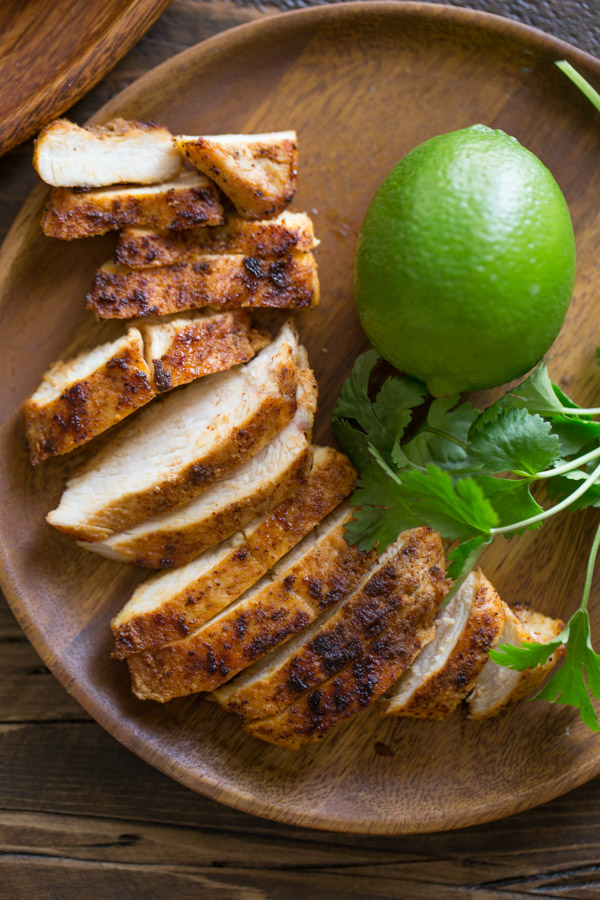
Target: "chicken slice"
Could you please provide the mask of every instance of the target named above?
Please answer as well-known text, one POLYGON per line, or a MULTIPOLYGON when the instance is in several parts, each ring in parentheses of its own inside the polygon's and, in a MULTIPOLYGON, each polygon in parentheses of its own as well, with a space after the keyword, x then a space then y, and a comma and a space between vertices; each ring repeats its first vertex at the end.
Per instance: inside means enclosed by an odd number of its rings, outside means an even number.
POLYGON ((303 629, 325 609, 352 589, 369 566, 372 556, 346 544, 343 525, 351 518, 352 510, 347 506, 333 513, 280 562, 277 567, 237 600, 188 636, 151 651, 127 656, 135 695, 143 699, 152 699, 162 702, 192 693, 212 690, 263 656, 289 636, 303 629), (319 589, 315 595, 312 590, 317 570, 319 574, 319 589))
POLYGON ((115 256, 117 263, 133 268, 142 268, 162 266, 185 262, 195 262, 201 255, 231 253, 260 258, 285 256, 294 251, 309 252, 320 244, 314 235, 313 223, 306 213, 284 212, 275 218, 261 221, 250 221, 239 216, 230 216, 224 224, 216 227, 201 227, 178 231, 159 231, 148 228, 128 228, 119 235, 115 256))
MULTIPOLYGON (((520 672, 499 665, 491 660, 487 662, 475 683, 473 691, 467 699, 470 719, 479 719, 495 716, 515 702, 528 696, 538 689, 561 654, 557 652, 551 656, 545 664, 520 672)), ((561 620, 553 619, 531 609, 523 604, 512 609, 503 603, 505 616, 503 629, 499 641, 499 645, 512 644, 518 647, 521 643, 535 641, 546 643, 557 637, 564 628, 564 624, 561 620)))
POLYGON ((256 519, 226 542, 208 550, 187 565, 157 574, 141 584, 111 623, 115 642, 114 655, 121 658, 133 652, 151 649, 186 635, 218 612, 252 586, 268 569, 291 549, 351 492, 356 473, 344 455, 330 447, 315 447, 313 466, 304 483, 299 485, 293 496, 285 500, 265 516, 256 519))
MULTIPOLYGON (((383 629, 397 608, 398 600, 396 593, 386 589, 397 575, 396 568, 386 569, 387 564, 406 548, 410 559, 412 547, 430 537, 421 529, 405 532, 377 559, 371 554, 371 566, 353 592, 340 601, 305 631, 241 675, 215 691, 212 697, 226 709, 247 722, 272 716, 288 707, 301 694, 314 688, 342 669, 351 661, 366 653, 374 635, 383 629)), ((408 575, 403 585, 406 590, 410 590, 412 576, 408 575)))
POLYGON ((56 362, 47 372, 37 390, 25 403, 25 422, 30 461, 34 465, 50 456, 67 453, 103 432, 154 398, 157 394, 209 374, 219 372, 248 361, 270 341, 266 332, 252 329, 249 315, 242 310, 210 316, 204 313, 184 314, 177 318, 152 324, 144 322, 117 340, 82 352, 74 359, 56 362))
POLYGON ((218 191, 214 183, 198 172, 184 170, 172 180, 149 186, 130 185, 112 186, 90 190, 55 188, 51 192, 42 217, 42 229, 47 236, 67 240, 98 235, 125 227, 140 226, 161 231, 168 229, 183 229, 201 225, 216 226, 223 222, 223 209, 218 191))
POLYGON ((498 643, 504 622, 504 612, 501 600, 492 585, 479 570, 472 572, 446 608, 439 612, 435 622, 436 628, 435 637, 422 651, 410 668, 400 679, 384 702, 383 715, 436 719, 442 719, 451 713, 466 696, 489 659, 489 651, 498 643))
POLYGON ((64 454, 83 444, 121 420, 153 398, 155 394, 150 384, 151 374, 144 357, 142 337, 138 329, 130 328, 127 334, 117 340, 81 353, 71 360, 57 362, 47 371, 35 392, 25 403, 25 428, 30 460, 33 466, 50 456, 64 454))
POLYGON ((198 497, 173 511, 155 516, 130 529, 116 533, 103 541, 82 544, 85 548, 111 558, 150 568, 171 568, 188 562, 210 547, 226 539, 242 528, 254 518, 265 514, 288 497, 304 482, 312 464, 312 450, 306 435, 311 431, 316 405, 316 384, 309 369, 300 375, 302 392, 295 417, 259 454, 224 476, 198 497))
POLYGON ((268 332, 253 329, 249 314, 241 309, 230 312, 210 315, 204 312, 180 315, 167 320, 143 321, 139 326, 143 339, 153 389, 159 394, 203 376, 224 371, 235 365, 247 362, 260 350, 269 345, 270 339, 268 332))
POLYGON ((317 305, 320 295, 316 261, 312 253, 294 253, 289 256, 273 259, 261 259, 240 254, 204 255, 194 262, 149 269, 130 269, 112 261, 106 263, 96 272, 91 293, 87 294, 86 307, 92 310, 101 318, 127 318, 135 316, 161 315, 210 306, 225 308, 254 307, 292 308, 301 309, 317 305))
POLYGON ((295 194, 297 179, 297 136, 295 131, 265 134, 233 134, 213 136, 179 136, 173 139, 176 146, 189 162, 216 182, 233 203, 239 214, 251 219, 259 219, 276 215, 284 210, 295 194))
POLYGON ((247 364, 202 379, 184 387, 145 409, 110 442, 94 454, 68 482, 58 507, 47 515, 47 521, 55 527, 84 541, 99 541, 114 532, 185 503, 237 466, 257 453, 291 420, 295 413, 299 366, 306 353, 299 347, 294 326, 287 322, 274 341, 247 364))
MULTIPOLYGON (((356 638, 361 644, 361 651, 348 662, 343 660, 336 673, 321 680, 317 687, 302 691, 292 704, 276 714, 245 723, 244 728, 251 734, 268 742, 295 749, 322 738, 341 721, 373 704, 403 673, 434 635, 433 621, 446 589, 443 552, 440 536, 425 528, 412 531, 407 542, 402 535, 400 547, 375 570, 362 589, 366 610, 374 601, 392 609, 391 614, 371 620, 366 627, 359 625, 356 638)), ((338 658, 343 649, 333 643, 333 658, 338 658)), ((311 641, 318 641, 319 632, 311 641)))
POLYGON ((35 141, 33 164, 41 180, 56 187, 90 187, 132 182, 142 184, 149 184, 164 181, 176 175, 183 166, 182 157, 173 145, 171 134, 167 129, 154 123, 129 121, 120 118, 101 126, 81 127, 65 119, 57 119, 46 126, 35 141))

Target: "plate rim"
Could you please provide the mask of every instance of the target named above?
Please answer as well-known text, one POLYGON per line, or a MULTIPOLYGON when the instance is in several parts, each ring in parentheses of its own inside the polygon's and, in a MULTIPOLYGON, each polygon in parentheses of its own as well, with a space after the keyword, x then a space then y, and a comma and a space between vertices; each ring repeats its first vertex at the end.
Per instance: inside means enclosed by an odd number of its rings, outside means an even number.
MULTIPOLYGON (((579 786, 600 773, 600 753, 575 770, 571 768, 562 779, 550 778, 526 789, 519 797, 501 798, 493 805, 473 803, 469 813, 456 825, 446 825, 441 814, 430 815, 408 827, 374 819, 340 819, 321 813, 298 813, 293 807, 279 807, 247 794, 231 785, 220 785, 208 776, 192 772, 166 752, 139 738, 137 726, 125 718, 117 735, 113 729, 116 719, 92 695, 79 688, 63 662, 56 656, 35 621, 28 616, 19 596, 18 582, 7 546, 0 542, 0 586, 17 621, 43 662, 67 691, 98 724, 120 743, 147 763, 181 784, 211 799, 246 813, 288 825, 338 833, 391 835, 441 832, 481 824, 521 812, 549 801, 579 786)), ((191 57, 206 56, 237 45, 255 32, 265 35, 292 28, 297 20, 312 20, 317 24, 328 19, 368 19, 374 16, 391 15, 398 18, 415 17, 477 27, 532 44, 541 52, 570 60, 592 71, 600 81, 600 60, 567 42, 520 21, 488 12, 436 3, 392 0, 352 0, 333 4, 299 9, 251 21, 218 33, 178 53, 141 76, 104 104, 88 121, 97 122, 115 114, 141 86, 148 87, 168 71, 170 75, 191 57)), ((10 245, 17 240, 21 225, 27 221, 46 192, 46 186, 38 184, 27 197, 6 236, 0 251, 0 269, 10 270, 5 261, 16 261, 10 245)), ((0 296, 0 313, 7 300, 0 296)))

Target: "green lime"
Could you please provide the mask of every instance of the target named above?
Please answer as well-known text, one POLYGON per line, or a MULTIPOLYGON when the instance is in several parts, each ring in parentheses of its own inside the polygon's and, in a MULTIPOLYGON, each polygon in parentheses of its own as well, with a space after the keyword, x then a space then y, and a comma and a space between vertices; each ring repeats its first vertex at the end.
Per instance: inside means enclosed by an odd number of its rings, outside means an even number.
POLYGON ((523 375, 539 361, 558 335, 570 302, 575 272, 575 251, 573 230, 567 203, 551 173, 537 157, 504 132, 479 125, 435 137, 414 148, 395 167, 377 190, 363 221, 356 250, 354 276, 356 303, 362 326, 377 351, 400 370, 424 381, 433 395, 440 396, 497 386, 523 375))

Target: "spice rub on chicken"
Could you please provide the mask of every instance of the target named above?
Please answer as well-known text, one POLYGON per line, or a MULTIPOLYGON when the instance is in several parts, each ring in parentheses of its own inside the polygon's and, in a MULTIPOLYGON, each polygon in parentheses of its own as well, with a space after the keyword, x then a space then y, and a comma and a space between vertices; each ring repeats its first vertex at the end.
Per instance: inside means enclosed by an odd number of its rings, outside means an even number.
POLYGON ((262 329, 253 329, 249 314, 241 309, 225 313, 209 314, 205 312, 180 314, 170 318, 142 321, 139 326, 143 338, 146 358, 150 372, 151 384, 156 393, 162 393, 206 375, 217 373, 250 360, 270 342, 270 335, 262 329))
POLYGON ((119 531, 102 541, 83 544, 86 548, 107 557, 150 568, 171 568, 188 562, 210 547, 228 538, 258 515, 262 516, 291 495, 304 482, 312 464, 312 449, 309 442, 316 406, 316 385, 310 370, 300 372, 297 410, 293 420, 285 427, 253 458, 224 475, 199 496, 174 510, 144 520, 140 524, 123 531, 119 531))
MULTIPOLYGON (((396 576, 396 568, 386 566, 406 547, 427 536, 422 530, 405 532, 377 560, 372 552, 370 558, 371 566, 353 592, 339 602, 307 630, 240 676, 214 692, 213 698, 228 711, 248 722, 273 716, 287 708, 302 694, 316 687, 366 653, 374 635, 383 630, 396 610, 399 602, 397 593, 389 588, 396 576)), ((409 582, 405 580, 404 587, 409 587, 409 582)))
POLYGON ((295 749, 326 736, 338 723, 373 704, 403 673, 434 635, 433 621, 446 589, 442 543, 438 535, 423 527, 410 533, 407 541, 402 535, 391 556, 388 549, 362 588, 365 598, 380 597, 393 609, 390 615, 369 622, 366 627, 359 625, 356 635, 362 649, 355 658, 341 664, 335 674, 325 676, 315 688, 303 691, 291 704, 278 713, 246 723, 244 727, 248 732, 269 742, 295 749))
POLYGON ((97 436, 161 393, 205 375, 216 373, 248 361, 270 341, 267 332, 252 329, 250 316, 242 310, 212 315, 204 313, 186 314, 164 321, 142 322, 139 328, 130 328, 125 336, 82 353, 70 360, 57 362, 49 369, 36 391, 25 403, 25 422, 30 461, 34 465, 51 456, 67 453, 97 436))
POLYGON ((149 228, 127 228, 120 233, 115 253, 116 262, 132 268, 145 268, 169 265, 185 262, 194 262, 204 254, 236 253, 251 257, 268 258, 285 256, 292 252, 311 252, 320 242, 315 238, 313 223, 306 213, 284 212, 275 218, 256 221, 251 221, 236 215, 229 216, 223 225, 166 231, 149 228))
POLYGON ((344 524, 351 517, 351 509, 345 507, 333 513, 253 587, 216 616, 184 638, 170 643, 155 650, 127 657, 135 694, 141 698, 164 701, 195 692, 211 690, 265 654, 288 636, 302 630, 321 613, 351 590, 369 566, 371 557, 346 543, 343 536, 344 524))
POLYGON ((25 403, 25 429, 30 461, 34 465, 51 456, 67 453, 109 428, 152 399, 156 395, 151 385, 151 374, 145 358, 142 336, 138 329, 130 328, 126 334, 117 340, 81 353, 69 361, 60 361, 51 366, 34 393, 25 403))
POLYGON ((400 679, 383 703, 383 715, 438 719, 448 716, 468 694, 489 658, 489 652, 498 642, 504 623, 504 608, 499 596, 491 584, 479 569, 472 572, 447 606, 438 615, 435 620, 436 632, 431 642, 424 648, 410 668, 400 679))
POLYGON ((123 183, 151 184, 173 178, 183 167, 182 157, 174 146, 171 133, 165 128, 154 123, 130 121, 119 118, 106 124, 81 127, 65 119, 57 119, 45 127, 35 141, 33 163, 40 178, 48 184, 57 187, 95 187, 123 183))
POLYGON ((232 202, 238 213, 248 218, 259 219, 276 215, 283 211, 295 194, 297 179, 297 136, 295 130, 264 134, 233 134, 213 136, 179 136, 175 138, 175 145, 190 163, 214 180, 232 202))
POLYGON ((112 533, 187 502, 234 468, 258 453, 294 416, 299 373, 305 354, 300 348, 294 326, 289 322, 281 330, 277 338, 246 365, 203 378, 170 394, 146 408, 109 443, 89 458, 79 471, 69 480, 58 507, 46 516, 49 523, 74 537, 88 541, 101 540, 112 533))
POLYGON ((87 190, 72 188, 56 188, 51 192, 42 217, 42 229, 47 236, 67 240, 99 235, 122 228, 138 226, 157 231, 161 234, 167 229, 184 229, 196 226, 217 226, 223 221, 223 209, 218 191, 214 183, 198 172, 183 171, 171 180, 152 185, 133 185, 113 186, 87 190))
POLYGON ((161 315, 210 306, 229 309, 243 307, 262 307, 302 309, 318 305, 320 294, 316 262, 312 253, 294 253, 288 256, 272 259, 264 259, 236 254, 208 254, 198 257, 195 262, 188 262, 151 269, 131 269, 109 260, 96 272, 92 290, 87 296, 86 307, 92 310, 101 318, 129 318, 135 316, 161 315))
POLYGON ((254 519, 232 538, 206 551, 186 565, 154 575, 137 587, 132 596, 111 623, 115 644, 114 655, 121 658, 131 653, 151 649, 186 635, 216 614, 252 586, 282 557, 304 537, 351 492, 356 474, 349 461, 344 455, 329 447, 315 447, 312 469, 293 494, 265 515, 254 519))
MULTIPOLYGON (((482 719, 497 715, 514 703, 529 696, 541 686, 546 677, 561 655, 559 650, 542 665, 522 671, 517 671, 499 665, 492 660, 488 660, 474 685, 473 691, 467 699, 469 717, 473 719, 482 719)), ((555 639, 564 628, 564 622, 544 615, 523 604, 510 607, 503 602, 504 614, 504 624, 498 645, 511 644, 518 647, 524 642, 535 642, 546 643, 555 639)))

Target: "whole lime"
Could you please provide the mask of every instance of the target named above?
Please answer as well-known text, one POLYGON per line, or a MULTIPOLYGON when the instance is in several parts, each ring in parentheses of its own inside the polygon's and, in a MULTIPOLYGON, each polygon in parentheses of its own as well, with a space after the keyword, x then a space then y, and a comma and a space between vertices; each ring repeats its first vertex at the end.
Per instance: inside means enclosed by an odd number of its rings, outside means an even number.
POLYGON ((355 257, 354 278, 356 302, 361 324, 376 350, 400 370, 424 381, 432 395, 441 396, 499 385, 523 375, 542 358, 558 334, 570 303, 575 273, 575 248, 572 224, 567 204, 552 174, 535 155, 505 133, 479 124, 435 137, 412 149, 394 168, 376 192, 361 227, 355 257))

